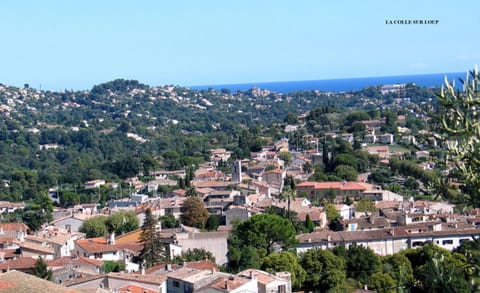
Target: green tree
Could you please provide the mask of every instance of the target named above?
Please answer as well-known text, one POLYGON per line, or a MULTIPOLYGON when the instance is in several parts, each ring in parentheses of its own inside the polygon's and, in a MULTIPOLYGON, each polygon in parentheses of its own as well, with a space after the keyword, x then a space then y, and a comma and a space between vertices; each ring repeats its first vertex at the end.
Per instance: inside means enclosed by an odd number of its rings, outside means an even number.
POLYGON ((340 178, 347 181, 356 181, 358 177, 358 173, 355 168, 352 167, 348 165, 338 165, 335 169, 335 174, 340 178))
POLYGON ((82 225, 80 226, 79 231, 83 233, 86 233, 86 237, 88 238, 92 238, 106 236, 107 234, 107 230, 105 222, 106 222, 107 218, 108 217, 100 216, 95 216, 97 217, 90 218, 84 221, 82 225))
POLYGON ((404 183, 404 186, 409 189, 412 190, 417 190, 419 188, 419 184, 417 180, 415 178, 411 177, 407 177, 407 178, 404 183))
POLYGON ((197 197, 198 195, 197 191, 196 191, 195 187, 191 187, 186 190, 185 196, 190 197, 197 197))
POLYGON ((103 261, 101 268, 101 270, 105 273, 116 272, 120 272, 125 270, 125 264, 119 261, 103 261))
POLYGON ((313 168, 312 164, 308 162, 306 162, 303 166, 303 172, 308 174, 312 172, 313 168))
POLYGON ((307 214, 305 220, 305 224, 304 224, 306 229, 308 233, 310 233, 314 230, 315 226, 315 225, 311 219, 309 214, 307 214))
POLYGON ((260 268, 261 262, 261 258, 259 254, 259 250, 249 245, 239 245, 240 241, 238 238, 234 238, 230 237, 228 240, 228 270, 231 272, 238 272, 242 270, 252 268, 256 269, 260 268))
POLYGON ((290 220, 274 214, 256 214, 245 221, 235 224, 228 240, 228 258, 229 262, 228 266, 231 271, 236 271, 248 268, 260 268, 260 259, 274 252, 277 247, 286 250, 290 248, 297 243, 296 237, 296 232, 290 220))
POLYGON ((480 291, 480 240, 476 239, 474 239, 467 241, 463 241, 460 246, 455 249, 454 252, 458 253, 464 256, 466 260, 467 272, 468 275, 473 288, 472 288, 475 292, 480 291))
POLYGON ((40 206, 36 204, 31 204, 27 206, 26 206, 23 212, 22 219, 25 224, 33 231, 36 231, 40 229, 43 224, 46 224, 46 220, 43 214, 42 210, 40 206))
POLYGON ((343 229, 342 217, 341 217, 339 212, 336 210, 335 205, 329 203, 324 206, 324 210, 325 210, 328 222, 328 226, 330 230, 337 231, 342 231, 343 229))
POLYGON ((240 223, 237 228, 233 232, 233 234, 242 240, 244 244, 251 244, 256 248, 264 251, 268 255, 274 251, 274 247, 277 245, 284 249, 288 249, 297 243, 295 236, 296 236, 295 229, 289 220, 272 214, 256 214, 245 221, 240 223))
POLYGON ((329 221, 333 221, 339 219, 341 219, 340 213, 336 210, 335 205, 331 204, 326 204, 328 205, 325 205, 324 209, 326 213, 327 220, 329 221))
POLYGON ((279 157, 279 159, 283 160, 285 164, 285 166, 288 166, 290 163, 292 159, 292 154, 290 152, 286 151, 282 152, 280 152, 279 157))
POLYGON ((366 112, 362 112, 364 111, 360 112, 354 112, 347 115, 345 119, 345 124, 349 126, 355 123, 355 122, 359 122, 365 120, 369 120, 371 119, 370 115, 366 112))
POLYGON ((76 205, 80 203, 80 197, 77 193, 70 191, 62 191, 60 194, 60 205, 63 207, 71 207, 76 205))
POLYGON ((383 267, 383 271, 388 274, 396 281, 397 285, 397 292, 401 293, 404 292, 409 292, 414 282, 413 270, 410 261, 402 254, 398 253, 396 254, 384 257, 382 261, 383 267))
POLYGON ((178 152, 174 150, 170 149, 170 150, 165 151, 162 156, 164 159, 164 163, 165 167, 169 170, 176 170, 182 168, 182 166, 180 162, 180 156, 178 152))
POLYGON ((304 283, 304 288, 310 291, 317 290, 321 292, 328 292, 331 290, 339 289, 340 286, 344 284, 346 280, 345 263, 344 259, 333 254, 330 250, 316 249, 311 249, 300 255, 300 263, 303 269, 306 271, 307 277, 304 283))
POLYGON ((334 156, 332 164, 334 168, 340 165, 346 165, 356 169, 358 164, 358 160, 353 154, 345 153, 339 153, 341 154, 337 154, 334 156))
POLYGON ((291 273, 291 279, 293 288, 298 290, 302 287, 302 283, 306 280, 306 273, 300 264, 298 258, 291 252, 284 251, 279 253, 273 253, 263 258, 262 261, 261 269, 267 272, 274 272, 287 271, 291 273))
POLYGON ((220 219, 218 215, 214 214, 215 215, 210 215, 207 220, 206 226, 207 230, 212 231, 216 231, 220 223, 220 219))
POLYGON ((351 127, 346 130, 350 133, 353 133, 355 138, 363 139, 365 135, 366 129, 366 127, 364 123, 360 122, 354 122, 351 127))
POLYGON ((287 176, 284 181, 284 186, 283 190, 280 195, 280 198, 287 201, 287 215, 290 220, 291 218, 290 210, 291 204, 291 200, 295 199, 296 194, 295 191, 296 188, 294 179, 290 176, 287 176))
POLYGON ((285 116, 284 121, 285 123, 293 125, 298 123, 298 115, 297 115, 294 113, 290 112, 285 116))
POLYGON ((204 228, 209 216, 209 214, 205 207, 203 202, 201 198, 196 196, 191 196, 186 199, 183 204, 184 211, 182 215, 182 223, 188 226, 202 228, 204 228))
POLYGON ((347 276, 355 279, 359 281, 363 284, 368 284, 369 278, 372 275, 381 271, 381 263, 379 257, 369 248, 359 245, 351 245, 347 251, 346 266, 347 264, 347 276))
POLYGON ((165 214, 165 215, 160 217, 159 220, 161 223, 162 228, 173 228, 177 226, 178 222, 176 218, 175 218, 173 214, 165 214))
POLYGON ((34 275, 40 278, 45 279, 50 281, 52 280, 52 276, 53 274, 51 269, 50 271, 47 267, 47 263, 43 260, 44 259, 40 256, 35 263, 35 265, 33 269, 34 275))
POLYGON ((140 237, 139 242, 143 243, 144 246, 139 256, 141 263, 144 268, 148 268, 156 264, 166 260, 166 253, 165 246, 162 242, 159 233, 157 230, 157 222, 153 216, 149 207, 145 213, 145 218, 144 222, 142 226, 142 231, 140 237))
POLYGON ((368 282, 368 288, 377 292, 394 293, 398 292, 397 291, 397 284, 396 280, 392 278, 389 274, 380 272, 379 272, 372 274, 368 282))
POLYGON ((439 123, 440 132, 436 135, 443 141, 446 142, 447 149, 449 156, 449 160, 456 165, 458 177, 465 183, 463 190, 468 197, 469 203, 474 207, 480 207, 480 173, 480 141, 480 111, 478 111, 480 104, 480 77, 476 67, 467 77, 466 81, 460 80, 463 84, 463 91, 458 92, 453 85, 446 80, 445 85, 437 95, 439 106, 436 113, 432 115, 439 123))
POLYGON ((119 211, 112 214, 106 219, 105 223, 106 227, 109 232, 115 232, 118 236, 135 230, 139 228, 139 221, 135 213, 131 211, 119 211))
POLYGON ((394 134, 397 131, 396 124, 398 118, 397 114, 391 111, 387 111, 383 113, 382 114, 382 115, 385 119, 385 126, 382 127, 382 131, 394 134))
POLYGON ((173 214, 165 214, 165 215, 160 217, 159 220, 162 225, 162 229, 165 229, 174 228, 178 225, 178 221, 173 214))
POLYGON ((356 211, 361 212, 373 212, 376 210, 374 201, 367 199, 361 199, 357 202, 356 207, 356 211))
POLYGON ((471 285, 468 281, 468 268, 465 257, 459 253, 454 253, 430 243, 429 243, 420 248, 409 250, 402 252, 411 262, 414 273, 415 281, 414 292, 471 292, 471 285))

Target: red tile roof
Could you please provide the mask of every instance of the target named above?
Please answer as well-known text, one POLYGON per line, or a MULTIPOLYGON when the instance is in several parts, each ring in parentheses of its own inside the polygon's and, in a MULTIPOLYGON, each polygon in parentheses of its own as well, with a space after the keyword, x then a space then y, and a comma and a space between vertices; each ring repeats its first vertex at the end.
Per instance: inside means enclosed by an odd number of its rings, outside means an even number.
POLYGON ((232 277, 226 278, 220 278, 214 281, 210 286, 212 288, 228 292, 232 291, 244 285, 249 282, 250 282, 250 279, 240 278, 236 276, 232 277))
POLYGON ((19 254, 17 254, 17 249, 0 249, 0 255, 3 256, 3 259, 11 259, 15 258, 19 256, 19 254))
POLYGON ((139 253, 143 248, 143 244, 138 242, 138 237, 140 236, 142 229, 138 229, 117 237, 114 244, 107 244, 107 241, 105 237, 99 237, 95 238, 83 239, 75 241, 75 244, 84 250, 88 253, 96 253, 111 252, 121 250, 127 250, 132 252, 135 254, 139 253))
POLYGON ((89 253, 93 253, 110 252, 117 251, 120 249, 117 245, 109 244, 106 243, 106 239, 104 237, 101 237, 97 238, 93 238, 78 240, 74 243, 84 250, 89 253))
POLYGON ((297 187, 313 187, 314 189, 323 190, 329 189, 350 190, 355 190, 364 191, 368 189, 365 185, 357 182, 345 181, 347 182, 304 182, 297 185, 297 187))
POLYGON ((22 230, 26 231, 30 230, 28 226, 26 224, 22 223, 0 223, 0 228, 4 231, 15 231, 22 230))
POLYGON ((126 292, 131 293, 157 293, 157 291, 155 291, 142 287, 134 285, 128 285, 117 289, 117 292, 122 293, 126 292))
POLYGON ((90 265, 92 266, 101 267, 102 263, 102 261, 94 259, 92 259, 84 257, 77 257, 79 258, 66 256, 66 257, 57 258, 57 259, 48 262, 48 267, 61 267, 66 266, 70 264, 85 265, 90 265))
POLYGON ((25 258, 20 258, 12 260, 8 260, 2 263, 0 263, 0 270, 27 270, 32 269, 35 267, 36 259, 29 257, 23 257, 25 258))

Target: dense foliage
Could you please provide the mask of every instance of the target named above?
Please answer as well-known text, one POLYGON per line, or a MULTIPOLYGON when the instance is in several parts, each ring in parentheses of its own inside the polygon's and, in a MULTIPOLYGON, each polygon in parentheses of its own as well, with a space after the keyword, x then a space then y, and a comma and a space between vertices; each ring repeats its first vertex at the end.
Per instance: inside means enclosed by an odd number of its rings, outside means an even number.
POLYGON ((480 77, 476 67, 467 77, 465 81, 462 80, 463 86, 463 92, 456 91, 455 87, 447 81, 444 88, 437 95, 439 101, 439 105, 436 117, 439 123, 439 130, 438 134, 445 143, 449 156, 449 160, 456 165, 457 172, 451 176, 457 178, 464 183, 463 189, 470 204, 475 207, 480 207, 480 178, 478 175, 480 171, 480 159, 478 155, 480 152, 480 113, 478 109, 480 105, 480 96, 479 87, 480 77))

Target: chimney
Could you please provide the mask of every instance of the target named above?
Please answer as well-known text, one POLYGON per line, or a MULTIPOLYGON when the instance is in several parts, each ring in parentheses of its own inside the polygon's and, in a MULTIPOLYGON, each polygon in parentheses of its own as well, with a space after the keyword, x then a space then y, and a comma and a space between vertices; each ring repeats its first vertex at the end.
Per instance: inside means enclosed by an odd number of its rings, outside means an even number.
POLYGON ((141 275, 145 275, 145 270, 144 266, 142 266, 141 271, 141 275))
POLYGON ((250 270, 249 275, 250 279, 253 280, 255 279, 254 272, 253 274, 253 270, 250 270))
POLYGON ((113 231, 112 233, 108 235, 107 244, 114 245, 115 245, 115 234, 113 231))
POLYGON ((372 213, 369 217, 369 222, 372 224, 374 224, 374 216, 372 213))

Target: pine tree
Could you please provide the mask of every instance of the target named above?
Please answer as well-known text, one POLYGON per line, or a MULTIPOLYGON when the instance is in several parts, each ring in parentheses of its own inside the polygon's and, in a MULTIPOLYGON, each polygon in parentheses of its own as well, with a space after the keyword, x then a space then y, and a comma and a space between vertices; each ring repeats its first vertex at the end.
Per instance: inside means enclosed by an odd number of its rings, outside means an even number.
POLYGON ((152 214, 151 210, 147 208, 145 219, 142 228, 142 232, 140 236, 140 242, 144 244, 144 247, 141 252, 139 257, 141 261, 144 268, 148 268, 152 266, 165 260, 166 258, 165 250, 165 246, 162 242, 159 234, 156 228, 157 223, 152 214))
POLYGON ((40 278, 45 279, 51 281, 52 279, 52 270, 48 270, 47 267, 47 263, 41 258, 43 257, 39 257, 35 263, 34 270, 33 268, 34 274, 34 275, 40 278))

